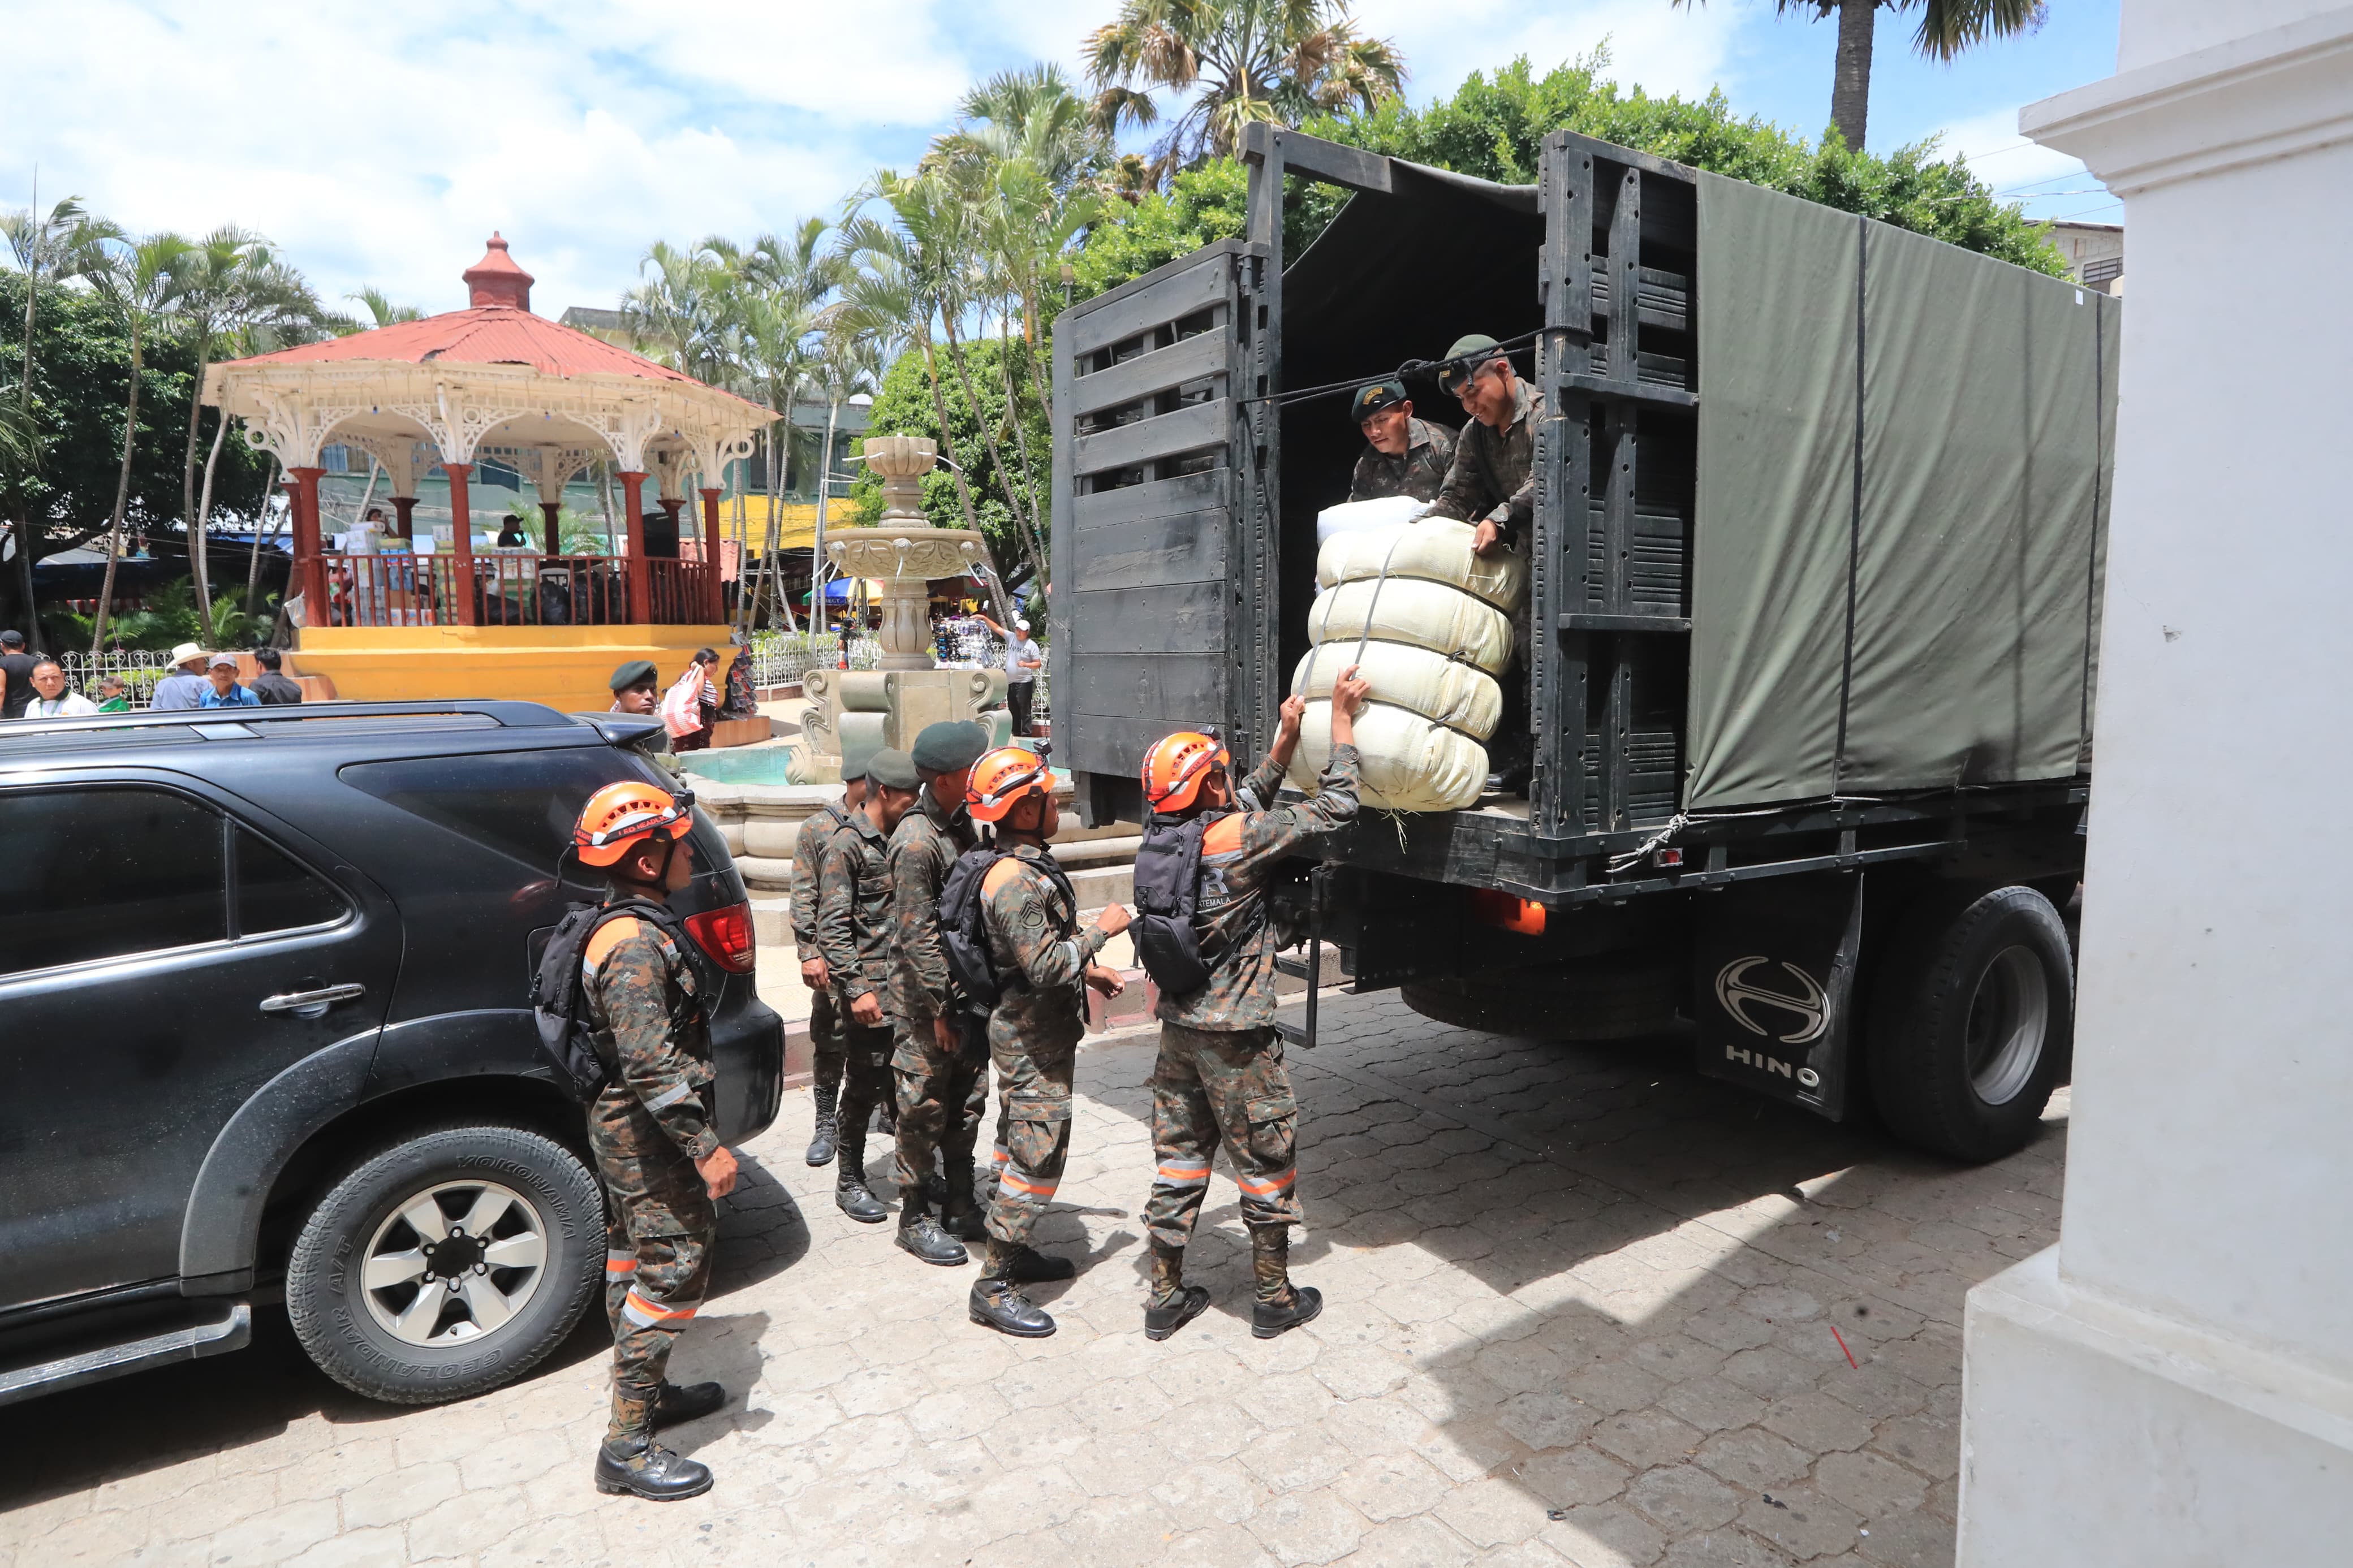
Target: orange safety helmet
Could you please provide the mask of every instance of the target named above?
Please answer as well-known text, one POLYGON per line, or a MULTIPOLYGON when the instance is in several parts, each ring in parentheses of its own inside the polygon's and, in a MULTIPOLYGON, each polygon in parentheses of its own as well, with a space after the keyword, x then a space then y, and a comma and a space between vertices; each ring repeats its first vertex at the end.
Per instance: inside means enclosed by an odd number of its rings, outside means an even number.
POLYGON ((1145 804, 1152 811, 1175 814, 1190 808, 1197 801, 1201 784, 1214 772, 1227 770, 1231 761, 1226 749, 1213 737, 1198 731, 1176 731, 1155 742, 1145 754, 1141 772, 1145 804))
POLYGON ((1029 795, 1050 796, 1052 789, 1052 775, 1047 762, 1036 752, 1009 744, 986 752, 972 767, 965 797, 967 812, 976 821, 995 823, 1006 817, 1016 804, 1029 795))
POLYGON ((583 808, 573 835, 573 847, 581 862, 604 868, 617 863, 635 842, 662 834, 673 840, 684 837, 691 828, 691 793, 675 795, 654 784, 635 781, 623 781, 605 785, 593 794, 583 808))

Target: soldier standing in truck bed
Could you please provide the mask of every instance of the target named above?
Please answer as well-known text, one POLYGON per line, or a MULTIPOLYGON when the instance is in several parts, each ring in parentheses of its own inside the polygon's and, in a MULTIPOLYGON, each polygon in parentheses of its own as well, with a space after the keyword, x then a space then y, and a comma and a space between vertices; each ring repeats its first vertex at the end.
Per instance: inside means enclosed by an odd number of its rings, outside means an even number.
POLYGON ((1205 984, 1183 996, 1163 992, 1156 1010, 1163 1026, 1158 1057, 1151 1077, 1155 1174, 1145 1211, 1153 1258, 1145 1323, 1147 1339, 1165 1340, 1208 1306, 1208 1291, 1183 1282, 1183 1257, 1208 1187, 1212 1154, 1222 1142, 1232 1168, 1252 1245, 1255 1281, 1252 1334, 1268 1339, 1311 1320, 1322 1310, 1320 1292, 1291 1284, 1288 1272, 1289 1227, 1303 1218, 1295 1194, 1296 1104, 1274 1028, 1276 952, 1288 941, 1265 907, 1269 876, 1307 840, 1353 820, 1356 813, 1359 762, 1352 722, 1369 689, 1352 665, 1336 679, 1331 696, 1331 751, 1317 793, 1301 805, 1258 810, 1253 803, 1273 799, 1297 743, 1305 701, 1297 695, 1284 701, 1278 733, 1266 759, 1242 787, 1238 809, 1224 748, 1209 736, 1183 731, 1157 742, 1144 759, 1143 776, 1146 808, 1163 819, 1213 816, 1201 837, 1194 925, 1209 974, 1205 984))
MULTIPOLYGON (((1472 333, 1456 340, 1439 369, 1440 386, 1458 398, 1468 418, 1457 439, 1453 461, 1430 514, 1474 524, 1473 549, 1482 556, 1504 551, 1525 553, 1534 521, 1534 444, 1537 426, 1546 416, 1544 395, 1517 376, 1507 354, 1491 336, 1472 333)), ((1514 638, 1514 661, 1505 673, 1503 716, 1487 746, 1493 765, 1487 789, 1492 793, 1525 787, 1534 749, 1528 729, 1528 668, 1535 653, 1525 595, 1511 616, 1514 638)))
POLYGON ((879 1225, 890 1212, 867 1186, 865 1144, 870 1111, 892 1091, 887 1064, 893 1042, 886 1000, 890 979, 890 890, 887 865, 888 837, 916 800, 918 779, 912 759, 902 751, 881 750, 867 763, 867 797, 828 845, 820 862, 817 938, 844 1021, 845 1065, 839 1108, 837 1204, 852 1220, 879 1225))
POLYGON ((812 1050, 817 1121, 805 1158, 810 1166, 822 1166, 834 1160, 838 1140, 837 1104, 844 1070, 845 1040, 840 1013, 830 983, 827 963, 817 942, 816 928, 819 902, 818 874, 825 851, 850 816, 861 808, 865 792, 865 759, 845 756, 843 769, 844 795, 839 802, 821 805, 805 819, 796 838, 789 913, 802 978, 812 997, 808 1027, 812 1050))
POLYGON ((1455 447, 1453 435, 1445 428, 1417 418, 1402 381, 1390 380, 1360 386, 1352 400, 1351 414, 1369 445, 1354 468, 1349 502, 1401 495, 1428 502, 1436 500, 1448 476, 1455 447))
POLYGON ((956 1267, 969 1258, 959 1240, 977 1240, 984 1234, 973 1195, 973 1153, 986 1098, 986 1041, 965 1038, 940 931, 939 898, 951 867, 977 839, 964 801, 972 765, 987 748, 986 731, 975 722, 928 725, 917 735, 911 755, 923 783, 917 803, 893 829, 889 850, 892 929, 890 996, 895 1033, 892 1067, 898 1103, 897 1153, 902 1208, 896 1245, 926 1263, 956 1267), (935 1153, 942 1156, 945 1188, 936 1223, 925 1191, 935 1153))

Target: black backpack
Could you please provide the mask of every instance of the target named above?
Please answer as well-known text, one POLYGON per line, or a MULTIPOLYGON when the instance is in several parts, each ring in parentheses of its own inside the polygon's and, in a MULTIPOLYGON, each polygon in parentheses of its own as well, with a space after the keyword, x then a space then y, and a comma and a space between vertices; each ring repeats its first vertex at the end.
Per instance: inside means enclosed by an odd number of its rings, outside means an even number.
MULTIPOLYGON (((999 976, 983 920, 983 885, 991 868, 1013 853, 989 843, 963 853, 951 868, 937 901, 943 949, 953 983, 974 1017, 985 1017, 994 1009, 1009 985, 1025 983, 1022 975, 999 976)), ((1029 864, 1043 871, 1060 889, 1075 921, 1077 901, 1073 887, 1050 854, 1029 864)))
POLYGON ((1132 928, 1138 959, 1163 995, 1177 999, 1198 993, 1207 984, 1216 964, 1250 935, 1264 916, 1264 898, 1254 897, 1224 940, 1204 948, 1197 923, 1202 840, 1214 817, 1204 816, 1183 821, 1163 821, 1155 816, 1147 823, 1134 861, 1133 878, 1135 914, 1132 928))
POLYGON ((573 905, 551 932, 532 981, 531 1000, 543 1055, 556 1084, 584 1106, 592 1102, 613 1078, 617 1067, 603 1058, 585 1021, 578 1015, 583 990, 585 949, 595 931, 611 916, 627 913, 648 921, 668 932, 683 952, 692 952, 676 918, 664 905, 642 899, 627 899, 612 902, 573 905))

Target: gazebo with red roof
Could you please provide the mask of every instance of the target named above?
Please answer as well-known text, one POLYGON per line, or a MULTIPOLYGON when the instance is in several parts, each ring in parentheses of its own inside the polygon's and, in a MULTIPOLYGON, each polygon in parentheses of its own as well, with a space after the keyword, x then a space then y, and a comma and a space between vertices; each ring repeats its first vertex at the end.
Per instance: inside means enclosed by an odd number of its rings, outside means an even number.
MULTIPOLYGON (((426 627, 564 631, 554 642, 606 651, 643 643, 616 637, 584 641, 583 628, 665 626, 723 637, 718 509, 725 464, 750 453, 755 431, 776 417, 771 411, 597 338, 531 313, 531 278, 495 233, 483 258, 465 273, 470 308, 210 367, 204 401, 244 420, 248 442, 280 458, 289 476, 303 653, 406 641, 341 635, 426 627), (384 552, 324 550, 319 505, 322 449, 336 443, 376 457, 391 481, 398 542, 384 552), (473 544, 468 479, 482 458, 510 465, 537 484, 546 523, 543 552, 479 556, 473 544), (555 527, 565 484, 599 459, 613 463, 626 499, 628 545, 621 556, 564 554, 555 527), (654 556, 640 520, 648 476, 674 526, 691 472, 702 499, 701 561, 654 556), (416 553, 410 537, 417 479, 438 467, 448 479, 452 521, 449 552, 416 553)), ((520 695, 482 690, 341 691, 343 695, 520 695)), ((479 647, 527 646, 504 637, 471 639, 479 647)))

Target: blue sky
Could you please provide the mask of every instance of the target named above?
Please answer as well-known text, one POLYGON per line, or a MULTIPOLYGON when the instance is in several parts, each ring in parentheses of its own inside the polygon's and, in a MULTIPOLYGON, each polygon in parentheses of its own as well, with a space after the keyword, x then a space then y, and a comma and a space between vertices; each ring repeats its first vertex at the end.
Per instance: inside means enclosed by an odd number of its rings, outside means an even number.
MULTIPOLYGON (((368 283, 431 310, 464 303, 458 277, 496 226, 539 280, 535 307, 612 303, 649 240, 784 229, 799 216, 835 213, 842 195, 876 167, 913 162, 967 84, 992 71, 1045 58, 1074 67, 1080 38, 1113 11, 1116 0, 783 0, 683 5, 644 0, 0 0, 0 33, 22 57, 0 110, 0 206, 24 205, 37 163, 44 199, 71 192, 133 230, 241 223, 269 235, 331 299, 368 283)), ((1467 72, 1526 54, 1543 67, 1609 41, 1620 81, 1689 95, 1721 84, 1736 107, 1813 135, 1827 120, 1835 23, 1775 15, 1771 0, 1712 0, 1694 10, 1643 0, 1356 0, 1358 21, 1404 51, 1415 102, 1450 92, 1467 72)), ((1910 16, 1882 15, 1870 135, 1875 149, 1943 132, 1999 187, 2021 191, 2035 216, 2121 221, 2075 162, 2020 142, 2018 106, 2113 71, 2117 0, 2054 0, 2041 33, 1984 48, 1947 68, 1913 54, 1910 16)))

